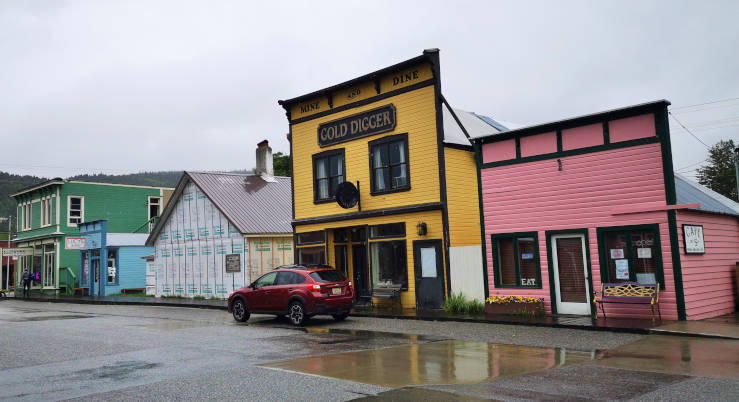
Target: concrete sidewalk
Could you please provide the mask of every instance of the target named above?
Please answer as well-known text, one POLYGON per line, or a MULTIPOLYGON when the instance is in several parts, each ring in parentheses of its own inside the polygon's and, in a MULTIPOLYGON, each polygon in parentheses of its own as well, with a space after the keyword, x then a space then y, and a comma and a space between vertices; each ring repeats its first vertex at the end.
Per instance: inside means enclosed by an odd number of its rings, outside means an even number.
MULTIPOLYGON (((549 315, 538 317, 481 314, 469 315, 449 313, 439 310, 394 309, 365 307, 356 307, 352 312, 353 316, 432 321, 444 321, 486 323, 562 328, 642 334, 654 334, 688 336, 739 340, 739 319, 735 313, 719 317, 696 321, 663 321, 647 319, 601 318, 594 319, 589 316, 549 315)), ((140 296, 110 297, 82 296, 45 296, 35 295, 25 300, 36 302, 68 303, 114 305, 139 305, 215 309, 227 310, 226 300, 203 300, 187 298, 160 298, 140 296)), ((15 300, 23 300, 19 297, 15 300)))

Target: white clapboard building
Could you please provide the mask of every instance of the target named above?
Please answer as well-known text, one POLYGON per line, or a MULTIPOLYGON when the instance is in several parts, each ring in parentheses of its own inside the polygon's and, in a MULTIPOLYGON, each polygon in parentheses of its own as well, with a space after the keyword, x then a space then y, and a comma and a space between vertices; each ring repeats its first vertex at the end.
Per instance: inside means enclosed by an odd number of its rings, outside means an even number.
POLYGON ((271 150, 266 140, 257 145, 257 174, 184 172, 167 206, 147 239, 146 245, 155 247, 153 266, 156 272, 156 279, 150 278, 148 285, 154 287, 156 297, 167 296, 226 298, 231 291, 247 285, 264 273, 279 265, 292 264, 293 260, 291 185, 290 177, 273 177, 271 150))

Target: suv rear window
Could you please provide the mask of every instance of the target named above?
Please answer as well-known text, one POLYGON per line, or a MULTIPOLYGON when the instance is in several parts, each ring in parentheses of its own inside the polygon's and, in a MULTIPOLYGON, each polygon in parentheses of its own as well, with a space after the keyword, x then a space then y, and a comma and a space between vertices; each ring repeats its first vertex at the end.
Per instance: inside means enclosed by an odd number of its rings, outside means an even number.
POLYGON ((336 282, 340 282, 345 280, 343 274, 338 271, 334 270, 323 270, 319 271, 310 272, 309 276, 316 281, 321 283, 336 282))

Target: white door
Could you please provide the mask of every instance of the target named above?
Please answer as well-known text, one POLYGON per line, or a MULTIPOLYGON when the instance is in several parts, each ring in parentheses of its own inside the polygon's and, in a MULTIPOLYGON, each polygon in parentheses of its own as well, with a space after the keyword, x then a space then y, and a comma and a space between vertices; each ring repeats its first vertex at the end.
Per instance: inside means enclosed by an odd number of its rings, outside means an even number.
POLYGON ((581 234, 568 234, 551 236, 551 246, 554 269, 554 284, 556 292, 556 304, 558 313, 563 314, 591 315, 588 285, 585 236, 581 234))

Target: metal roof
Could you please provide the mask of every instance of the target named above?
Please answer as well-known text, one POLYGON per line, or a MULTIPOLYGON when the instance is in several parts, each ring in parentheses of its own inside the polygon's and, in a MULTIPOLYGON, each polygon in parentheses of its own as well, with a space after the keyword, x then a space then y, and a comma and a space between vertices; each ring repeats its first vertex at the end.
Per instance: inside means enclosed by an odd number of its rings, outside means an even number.
POLYGON ((711 212, 739 216, 739 203, 736 202, 700 184, 696 183, 682 175, 675 173, 675 186, 677 203, 680 204, 700 203, 698 210, 706 212, 711 212))
POLYGON ((475 138, 499 133, 508 129, 503 125, 489 117, 455 108, 450 108, 445 104, 442 110, 442 116, 444 131, 444 142, 448 144, 466 145, 472 146, 468 138, 475 138), (459 123, 465 128, 462 128, 459 123))
POLYGON ((149 234, 129 233, 107 233, 106 240, 106 246, 144 246, 147 238, 149 234))
POLYGON ((55 179, 46 180, 36 184, 22 188, 13 193, 8 196, 15 197, 19 195, 33 191, 47 186, 54 185, 60 185, 65 183, 64 179, 60 178, 53 178, 55 179))
POLYGON ((187 184, 191 181, 200 189, 239 232, 243 234, 277 234, 292 233, 292 205, 291 182, 290 177, 252 175, 227 173, 184 172, 170 200, 157 223, 146 241, 146 245, 153 245, 156 237, 168 219, 187 184))

